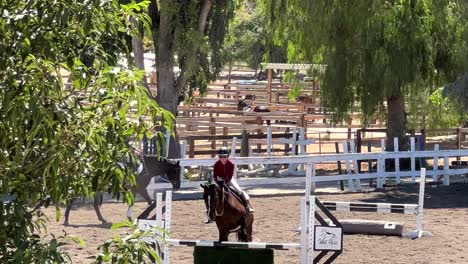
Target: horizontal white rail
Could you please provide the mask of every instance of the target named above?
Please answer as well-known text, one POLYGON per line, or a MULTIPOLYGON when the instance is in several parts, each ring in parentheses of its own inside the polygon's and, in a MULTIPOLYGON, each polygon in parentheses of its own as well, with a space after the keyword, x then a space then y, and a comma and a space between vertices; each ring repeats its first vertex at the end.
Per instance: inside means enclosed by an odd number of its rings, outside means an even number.
MULTIPOLYGON (((448 150, 404 152, 386 152, 364 153, 348 153, 344 154, 322 155, 321 156, 313 155, 283 156, 257 157, 234 157, 230 159, 237 165, 262 164, 284 164, 295 163, 299 164, 314 163, 319 163, 348 160, 373 160, 384 159, 407 158, 432 158, 437 157, 441 159, 445 157, 468 157, 468 150, 462 149, 464 150, 448 150)), ((215 158, 191 158, 186 159, 180 159, 180 166, 184 167, 193 166, 212 166, 217 159, 215 158)))

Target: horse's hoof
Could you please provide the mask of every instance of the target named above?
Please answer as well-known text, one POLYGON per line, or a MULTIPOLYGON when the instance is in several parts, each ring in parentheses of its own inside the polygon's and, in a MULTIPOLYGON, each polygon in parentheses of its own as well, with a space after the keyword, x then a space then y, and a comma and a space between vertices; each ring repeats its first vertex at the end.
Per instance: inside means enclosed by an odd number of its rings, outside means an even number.
POLYGON ((203 223, 205 224, 209 224, 215 222, 209 219, 206 219, 203 223))
POLYGON ((68 226, 69 224, 68 220, 67 222, 66 220, 64 223, 64 226, 68 226))

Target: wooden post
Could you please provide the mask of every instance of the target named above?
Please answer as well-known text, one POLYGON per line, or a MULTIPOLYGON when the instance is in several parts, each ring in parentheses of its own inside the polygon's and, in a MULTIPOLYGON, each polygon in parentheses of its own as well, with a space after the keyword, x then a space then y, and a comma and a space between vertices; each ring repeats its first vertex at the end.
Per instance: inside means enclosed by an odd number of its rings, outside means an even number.
POLYGON ((356 151, 357 153, 361 153, 361 147, 362 143, 361 132, 363 129, 357 129, 356 134, 356 151))
MULTIPOLYGON (((316 101, 317 91, 316 86, 316 82, 315 78, 312 82, 312 86, 311 103, 315 106, 317 99, 316 101)), ((308 109, 308 112, 312 113, 316 113, 316 111, 315 107, 308 109)))
MULTIPOLYGON (((240 157, 248 157, 250 148, 249 145, 249 140, 247 130, 244 129, 242 132, 242 136, 240 153, 240 157)), ((243 169, 248 169, 248 165, 241 165, 239 166, 243 169)))
POLYGON ((321 152, 322 141, 321 138, 321 134, 319 131, 319 155, 323 154, 321 152))
MULTIPOLYGON (((371 142, 367 142, 367 151, 368 153, 372 152, 371 147, 372 147, 371 142)), ((368 172, 372 172, 372 163, 370 159, 368 161, 368 172)), ((358 171, 361 172, 361 171, 362 170, 358 171)))
MULTIPOLYGON (((372 167, 372 161, 369 159, 367 160, 368 164, 368 171, 369 173, 373 172, 372 167)), ((368 153, 372 152, 371 149, 371 142, 367 142, 367 151, 368 153)), ((369 181, 369 187, 372 187, 374 183, 374 179, 372 178, 370 178, 369 181)), ((361 169, 360 164, 359 162, 359 173, 361 173, 361 169)))
POLYGON ((304 133, 308 132, 307 131, 307 125, 305 117, 305 114, 301 114, 303 115, 300 115, 299 121, 298 123, 300 127, 304 128, 304 133))
MULTIPOLYGON (((456 130, 457 148, 458 150, 461 149, 461 145, 462 137, 461 129, 459 126, 456 130)), ((460 156, 457 156, 456 159, 458 161, 460 161, 460 156)))
MULTIPOLYGON (((230 86, 229 88, 228 84, 224 84, 223 87, 225 90, 229 89, 230 91, 230 86)), ((224 93, 223 96, 224 98, 228 98, 230 97, 225 94, 227 93, 224 93)))
MULTIPOLYGON (((228 135, 228 127, 223 127, 223 135, 228 135)), ((227 147, 227 141, 223 141, 223 146, 227 147)))
POLYGON ((187 140, 188 140, 189 148, 189 158, 194 158, 195 154, 195 141, 190 135, 187 140))
MULTIPOLYGON (((263 121, 262 116, 257 116, 257 125, 263 126, 263 121)), ((261 153, 261 144, 257 144, 257 153, 261 153)), ((263 133, 261 128, 256 130, 258 135, 262 135, 263 133)))
MULTIPOLYGON (((341 162, 340 160, 337 160, 338 171, 339 175, 340 175, 344 174, 342 173, 341 162)), ((337 154, 339 154, 339 143, 337 142, 335 142, 335 149, 337 154)), ((340 180, 340 188, 343 192, 344 190, 344 181, 342 180, 340 180)))
MULTIPOLYGON (((363 129, 358 129, 356 132, 356 151, 357 153, 361 153, 361 143, 362 145, 361 130, 363 129)), ((358 163, 358 171, 361 172, 361 162, 363 161, 359 160, 358 163)))
MULTIPOLYGON (((213 118, 210 118, 210 127, 209 125, 210 130, 210 134, 214 136, 216 135, 216 126, 214 125, 215 123, 215 118, 211 117, 213 118)), ((211 155, 211 157, 215 157, 216 144, 216 140, 213 139, 211 143, 211 149, 214 150, 211 155)))
MULTIPOLYGON (((285 143, 287 144, 284 144, 284 155, 287 156, 289 151, 289 144, 285 143)), ((290 135, 291 137, 289 126, 287 129, 286 127, 285 134, 285 138, 290 138, 290 135)))
MULTIPOLYGON (((349 160, 347 158, 345 161, 346 174, 349 176, 351 176, 351 165, 349 160)), ((348 144, 347 140, 343 140, 342 143, 343 149, 343 153, 350 153, 348 146, 348 144)), ((347 182, 348 182, 348 186, 351 191, 355 191, 355 188, 353 179, 348 179, 347 182)))
POLYGON ((268 83, 267 90, 268 98, 268 102, 271 103, 272 99, 272 80, 273 74, 272 69, 268 69, 268 83))
POLYGON ((426 150, 425 149, 426 133, 425 129, 421 129, 421 140, 422 142, 420 143, 421 147, 420 151, 426 150))

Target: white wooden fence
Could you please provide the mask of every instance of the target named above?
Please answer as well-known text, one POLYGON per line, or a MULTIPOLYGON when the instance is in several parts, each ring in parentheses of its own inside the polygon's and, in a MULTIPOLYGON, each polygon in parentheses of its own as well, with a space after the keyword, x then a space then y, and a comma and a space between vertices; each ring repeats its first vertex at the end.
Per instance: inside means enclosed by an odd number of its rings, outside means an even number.
MULTIPOLYGON (((439 150, 437 145, 435 150, 427 151, 414 151, 414 139, 411 139, 412 151, 394 152, 350 153, 318 156, 314 155, 282 156, 258 157, 235 157, 231 159, 236 165, 275 164, 310 164, 331 163, 339 161, 351 164, 355 167, 352 171, 347 165, 347 174, 339 175, 313 175, 312 179, 312 183, 321 182, 337 182, 343 180, 348 182, 348 187, 352 190, 361 188, 359 180, 366 179, 377 179, 377 187, 382 188, 385 181, 389 178, 395 179, 396 183, 400 182, 401 178, 410 178, 414 182, 420 172, 416 168, 416 159, 432 159, 434 165, 432 170, 427 171, 427 175, 432 177, 434 182, 443 178, 443 185, 450 185, 450 175, 455 175, 468 174, 468 168, 463 168, 449 169, 449 159, 457 157, 468 158, 468 150, 439 150), (359 161, 363 161, 367 162, 369 160, 376 160, 377 168, 376 172, 359 172, 356 165, 359 161), (406 159, 410 159, 410 171, 405 171, 400 170, 399 159, 406 159), (385 171, 385 162, 392 159, 395 160, 395 171, 385 171), (439 170, 439 159, 442 159, 443 169, 439 170)), ((263 184, 305 184, 305 177, 284 177, 282 178, 243 178, 237 180, 241 186, 253 186, 263 184)), ((196 159, 180 159, 180 167, 199 166, 211 166, 216 162, 217 158, 200 158, 196 159)), ((170 184, 165 183, 161 184, 152 183, 148 186, 148 190, 171 188, 170 184)), ((198 181, 183 181, 180 187, 184 188, 197 187, 202 182, 198 181)))

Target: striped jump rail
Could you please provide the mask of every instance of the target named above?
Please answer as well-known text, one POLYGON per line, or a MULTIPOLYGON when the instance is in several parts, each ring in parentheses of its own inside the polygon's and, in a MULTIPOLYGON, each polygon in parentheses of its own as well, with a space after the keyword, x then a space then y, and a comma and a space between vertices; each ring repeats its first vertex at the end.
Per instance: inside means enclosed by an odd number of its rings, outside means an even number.
POLYGON ((166 239, 167 243, 172 246, 183 246, 196 247, 194 246, 203 247, 219 247, 242 248, 265 248, 279 250, 288 250, 301 249, 301 244, 297 243, 280 243, 258 242, 237 242, 223 241, 201 240, 179 239, 166 239))
POLYGON ((174 246, 189 246, 193 247, 197 246, 208 247, 219 247, 242 248, 252 248, 265 249, 286 250, 290 250, 301 249, 301 245, 298 243, 280 243, 258 242, 231 242, 227 241, 219 242, 221 241, 199 240, 195 240, 167 239, 166 241, 169 245, 174 246))
POLYGON ((418 215, 418 204, 403 204, 381 203, 375 203, 353 202, 326 201, 322 201, 322 204, 328 209, 333 211, 350 212, 366 212, 389 213, 396 213, 403 214, 418 215))

